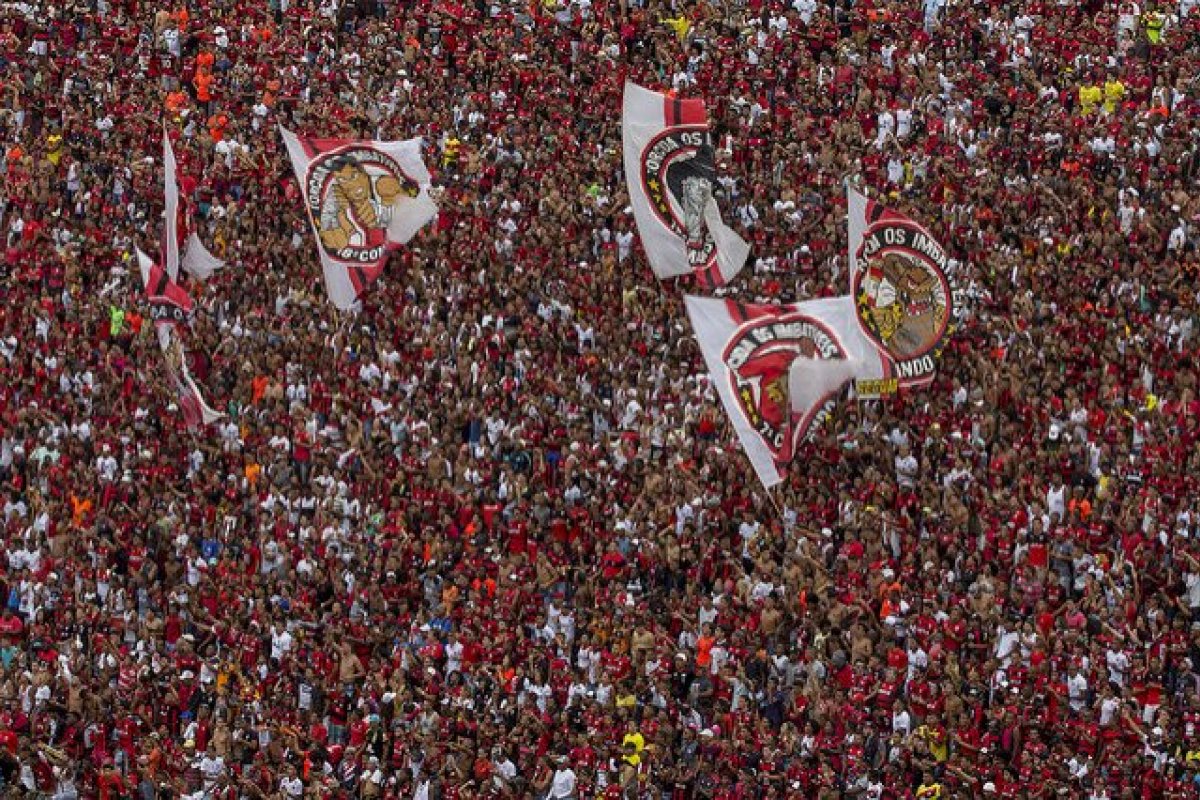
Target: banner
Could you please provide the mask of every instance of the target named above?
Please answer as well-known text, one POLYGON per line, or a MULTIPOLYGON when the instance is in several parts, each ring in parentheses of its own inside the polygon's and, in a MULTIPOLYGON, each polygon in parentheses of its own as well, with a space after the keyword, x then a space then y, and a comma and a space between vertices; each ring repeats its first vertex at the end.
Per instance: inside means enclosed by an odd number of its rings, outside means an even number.
POLYGON ((965 307, 947 269, 949 259, 943 247, 925 228, 905 216, 871 200, 847 184, 850 280, 860 330, 894 366, 895 377, 900 387, 925 386, 934 379, 937 356, 956 327, 965 307))
POLYGON ((166 274, 166 270, 161 267, 142 251, 137 248, 136 253, 146 295, 150 309, 150 317, 157 326, 167 325, 186 324, 190 321, 194 308, 192 298, 166 274))
POLYGON ((390 251, 408 242, 421 228, 436 217, 438 208, 429 194, 431 177, 421 158, 421 139, 392 142, 302 138, 281 127, 281 133, 304 197, 308 215, 317 243, 330 301, 341 310, 349 309, 362 292, 381 275, 390 251))
POLYGON ((622 122, 624 164, 630 201, 640 237, 652 270, 658 279, 694 274, 713 287, 726 284, 741 270, 750 250, 746 242, 722 221, 715 197, 719 187, 704 102, 698 99, 682 100, 657 93, 631 83, 625 83, 622 122))
POLYGON ((187 203, 181 199, 178 186, 178 167, 169 136, 164 126, 163 141, 165 217, 162 245, 162 262, 165 272, 172 282, 177 280, 180 267, 202 281, 225 264, 224 262, 212 255, 203 244, 196 233, 190 230, 191 213, 187 203))
POLYGON ((187 356, 179 336, 178 327, 190 321, 194 308, 192 300, 186 292, 167 276, 166 270, 153 262, 145 253, 138 249, 136 254, 159 345, 163 355, 166 374, 186 423, 190 429, 196 429, 222 418, 222 414, 208 406, 190 374, 187 364, 187 356))
POLYGON ((812 436, 828 416, 842 388, 852 379, 880 380, 889 377, 888 366, 868 340, 859 333, 853 301, 848 297, 823 299, 782 306, 745 304, 729 300, 685 296, 687 311, 715 387, 757 475, 768 489, 783 480, 783 467, 792 460, 799 445, 812 436))

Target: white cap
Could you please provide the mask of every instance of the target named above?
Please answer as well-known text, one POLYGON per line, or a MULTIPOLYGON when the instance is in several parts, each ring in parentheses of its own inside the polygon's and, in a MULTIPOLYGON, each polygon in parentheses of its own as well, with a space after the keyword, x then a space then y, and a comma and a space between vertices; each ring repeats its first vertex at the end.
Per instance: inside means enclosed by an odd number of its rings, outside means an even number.
POLYGON ((994 782, 988 781, 983 786, 982 791, 987 792, 996 793, 996 786, 994 782))

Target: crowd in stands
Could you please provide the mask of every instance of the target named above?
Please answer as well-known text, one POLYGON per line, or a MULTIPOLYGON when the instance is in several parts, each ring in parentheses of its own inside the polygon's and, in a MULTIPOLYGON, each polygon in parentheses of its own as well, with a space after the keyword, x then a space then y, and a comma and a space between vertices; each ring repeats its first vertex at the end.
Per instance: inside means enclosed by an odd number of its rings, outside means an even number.
POLYGON ((1012 0, 575 0, 554 5, 493 0, 172 0, 29 0, 0 6, 0 245, 0 796, 87 800, 369 798, 671 798, 1192 798, 1200 796, 1200 441, 1195 282, 1200 274, 1200 9, 1196 1, 1012 0), (773 492, 758 485, 711 388, 679 299, 689 282, 655 283, 634 232, 620 156, 620 98, 625 79, 707 101, 719 155, 725 217, 754 247, 730 294, 767 303, 845 294, 845 179, 850 178, 931 229, 961 263, 971 316, 943 353, 933 385, 875 402, 844 401, 773 492), (400 251, 354 313, 328 304, 303 203, 276 126, 308 135, 391 140, 422 135, 442 207, 437 221, 400 251), (132 249, 157 252, 163 202, 161 126, 166 122, 201 239, 228 264, 209 281, 185 283, 200 310, 187 338, 195 380, 224 420, 188 431, 167 389, 132 249))

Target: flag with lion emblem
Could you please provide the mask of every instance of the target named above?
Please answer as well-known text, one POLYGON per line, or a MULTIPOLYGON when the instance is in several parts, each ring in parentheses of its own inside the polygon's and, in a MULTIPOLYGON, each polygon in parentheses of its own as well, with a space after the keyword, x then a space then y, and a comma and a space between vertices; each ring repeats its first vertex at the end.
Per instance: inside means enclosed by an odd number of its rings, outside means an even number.
POLYGON ((686 296, 684 302, 714 386, 756 473, 767 489, 783 480, 785 466, 794 458, 797 448, 818 430, 832 409, 844 385, 852 379, 886 379, 888 367, 871 344, 858 331, 852 299, 844 296, 786 305, 743 304, 732 300, 686 296))
POLYGON ((304 197, 307 213, 315 235, 330 301, 339 309, 348 310, 369 285, 380 277, 390 252, 405 243, 437 216, 437 207, 429 193, 431 177, 421 158, 421 138, 392 142, 301 137, 281 127, 281 133, 304 197))
POLYGON ((640 238, 653 272, 659 280, 685 275, 696 275, 699 281, 714 287, 726 284, 741 270, 750 250, 746 242, 723 222, 715 199, 720 190, 704 102, 698 99, 685 100, 657 93, 631 83, 625 83, 622 122, 624 164, 631 206, 640 238))
POLYGON ((866 197, 847 184, 850 281, 857 319, 862 332, 892 364, 899 387, 926 386, 935 377, 937 356, 955 328, 963 308, 949 268, 951 262, 943 246, 922 226, 904 215, 866 197))

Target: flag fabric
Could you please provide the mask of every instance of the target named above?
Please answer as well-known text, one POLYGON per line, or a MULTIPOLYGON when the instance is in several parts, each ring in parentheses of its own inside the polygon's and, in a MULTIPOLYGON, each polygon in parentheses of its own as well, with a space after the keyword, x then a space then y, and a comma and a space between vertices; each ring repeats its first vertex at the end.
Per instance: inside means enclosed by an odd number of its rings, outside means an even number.
POLYGON ((194 231, 189 234, 180 264, 183 270, 201 280, 207 280, 215 271, 223 266, 225 262, 213 255, 202 242, 194 231))
POLYGON ((197 429, 223 417, 206 403, 187 366, 187 355, 177 328, 190 322, 194 308, 191 297, 167 275, 166 270, 138 248, 136 254, 158 341, 168 381, 189 429, 197 429))
POLYGON ((165 327, 159 326, 157 329, 167 375, 176 396, 177 404, 189 429, 198 429, 221 419, 224 415, 209 406, 192 378, 187 362, 187 355, 177 331, 173 326, 165 327))
POLYGON ((900 387, 926 386, 935 376, 937 356, 955 328, 964 308, 948 267, 950 261, 944 248, 925 228, 909 218, 874 201, 847 184, 849 256, 851 290, 860 330, 894 366, 894 374, 900 387))
POLYGON ((190 321, 194 308, 193 301, 186 291, 169 278, 165 270, 138 248, 136 253, 146 295, 150 308, 150 316, 156 326, 184 324, 190 321))
POLYGON ((746 242, 722 221, 715 197, 719 189, 714 154, 704 103, 698 99, 684 100, 654 92, 629 82, 624 87, 622 127, 624 164, 630 201, 638 231, 651 268, 658 279, 695 274, 700 281, 714 287, 726 284, 741 270, 750 250, 746 242))
POLYGON ((303 194, 308 215, 316 239, 330 301, 340 310, 348 310, 369 285, 379 278, 391 251, 408 242, 422 228, 437 216, 437 207, 429 192, 431 177, 421 158, 421 138, 392 142, 301 137, 281 127, 281 134, 303 194))
POLYGON ((187 227, 183 217, 177 180, 177 164, 170 138, 164 125, 163 136, 163 155, 165 212, 161 251, 161 262, 166 274, 172 282, 179 278, 181 234, 187 227))
POLYGON ((826 419, 844 385, 853 378, 880 380, 888 376, 887 365, 869 341, 859 333, 853 301, 848 297, 813 300, 789 305, 754 305, 723 299, 685 296, 686 308, 712 380, 736 432, 758 477, 768 489, 783 480, 785 465, 792 460, 799 445, 809 438, 826 419))
POLYGON ((187 202, 181 198, 178 186, 178 165, 168 133, 164 126, 163 143, 165 216, 161 258, 163 267, 170 280, 176 281, 181 267, 190 274, 201 280, 207 279, 210 275, 225 264, 211 254, 194 231, 190 230, 190 212, 187 202))

